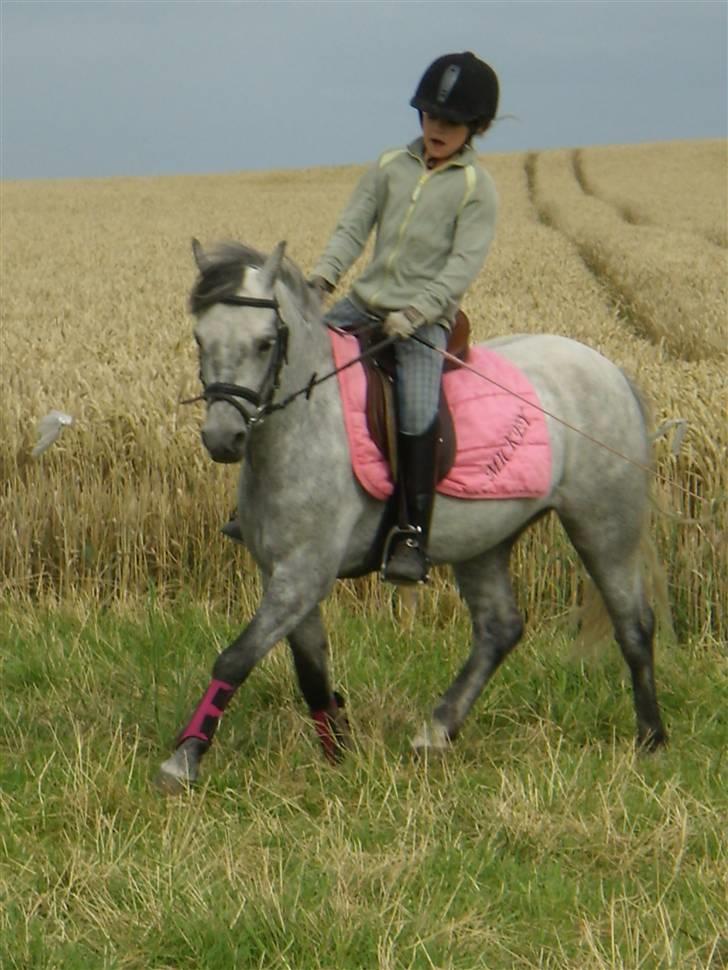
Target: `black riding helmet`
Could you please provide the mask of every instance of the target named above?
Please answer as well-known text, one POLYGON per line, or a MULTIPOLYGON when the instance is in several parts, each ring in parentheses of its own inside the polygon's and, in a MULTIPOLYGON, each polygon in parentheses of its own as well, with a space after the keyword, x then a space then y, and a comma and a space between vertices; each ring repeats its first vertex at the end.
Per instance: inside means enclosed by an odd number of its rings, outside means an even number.
POLYGON ((498 108, 499 90, 498 78, 493 69, 470 52, 443 55, 435 60, 424 73, 410 104, 419 111, 457 123, 469 125, 473 129, 489 124, 495 116, 498 108))

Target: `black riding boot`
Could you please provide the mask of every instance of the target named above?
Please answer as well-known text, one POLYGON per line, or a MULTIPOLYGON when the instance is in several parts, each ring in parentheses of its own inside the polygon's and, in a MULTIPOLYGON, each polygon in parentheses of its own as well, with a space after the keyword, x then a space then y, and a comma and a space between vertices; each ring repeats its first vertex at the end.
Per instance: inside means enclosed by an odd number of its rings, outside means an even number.
POLYGON ((235 542, 240 543, 244 542, 240 526, 237 517, 237 512, 234 512, 231 516, 228 522, 221 527, 220 532, 225 536, 235 542))
POLYGON ((411 435, 400 432, 397 436, 398 468, 397 486, 399 515, 399 528, 395 529, 390 536, 383 567, 383 579, 401 585, 421 583, 427 580, 430 564, 427 552, 427 545, 434 498, 436 471, 436 448, 439 422, 435 421, 427 431, 419 435, 411 435))

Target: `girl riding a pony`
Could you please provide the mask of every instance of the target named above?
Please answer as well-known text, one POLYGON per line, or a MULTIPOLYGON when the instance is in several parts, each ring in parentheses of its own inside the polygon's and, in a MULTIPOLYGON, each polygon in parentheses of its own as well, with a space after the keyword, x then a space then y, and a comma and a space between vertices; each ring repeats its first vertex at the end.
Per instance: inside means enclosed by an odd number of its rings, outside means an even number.
POLYGON ((425 71, 410 103, 419 113, 422 135, 405 147, 385 152, 360 180, 309 280, 322 294, 329 293, 362 252, 373 229, 376 233, 372 260, 351 286, 349 294, 330 309, 324 319, 332 326, 350 330, 378 319, 386 335, 396 338, 397 470, 398 500, 406 518, 406 527, 397 529, 384 570, 385 579, 398 584, 425 582, 429 569, 427 545, 435 488, 437 424, 443 357, 431 347, 444 350, 461 299, 482 268, 494 234, 498 198, 493 181, 479 163, 471 139, 487 131, 497 112, 499 93, 498 77, 490 66, 468 51, 438 57, 425 71))

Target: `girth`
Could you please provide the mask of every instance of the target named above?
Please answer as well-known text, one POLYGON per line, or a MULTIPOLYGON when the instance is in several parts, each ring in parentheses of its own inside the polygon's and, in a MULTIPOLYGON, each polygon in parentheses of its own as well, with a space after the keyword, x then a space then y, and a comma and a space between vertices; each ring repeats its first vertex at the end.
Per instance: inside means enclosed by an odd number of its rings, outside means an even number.
MULTIPOLYGON (((396 369, 394 349, 391 345, 374 357, 367 357, 362 361, 367 381, 366 417, 370 435, 389 465, 395 480, 397 475, 395 379, 396 369)), ((445 478, 454 464, 456 452, 456 435, 452 416, 445 397, 441 389, 438 416, 437 482, 445 478)), ((447 352, 466 362, 469 352, 470 324, 463 310, 458 310, 447 346, 447 352)), ((366 330, 356 333, 363 354, 382 336, 376 331, 366 330)), ((458 365, 446 360, 442 371, 451 370, 458 365)))

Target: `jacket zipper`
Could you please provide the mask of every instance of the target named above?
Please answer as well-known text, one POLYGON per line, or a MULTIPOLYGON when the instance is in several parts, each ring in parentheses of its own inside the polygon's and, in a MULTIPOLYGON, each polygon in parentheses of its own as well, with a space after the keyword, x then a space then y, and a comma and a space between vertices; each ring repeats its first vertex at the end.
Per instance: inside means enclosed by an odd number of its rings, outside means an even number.
MULTIPOLYGON (((376 307, 379 295, 385 289, 387 280, 390 275, 396 259, 400 250, 404 235, 411 219, 420 193, 426 182, 439 171, 443 171, 451 167, 455 167, 452 163, 448 163, 444 166, 425 171, 418 181, 411 196, 410 204, 398 232, 397 242, 385 266, 385 278, 380 289, 371 297, 370 304, 376 307)), ((420 163, 424 164, 419 156, 414 155, 410 152, 409 154, 416 158, 420 163)))
POLYGON ((379 290, 372 296, 371 301, 372 305, 377 305, 377 300, 380 294, 386 287, 387 279, 390 275, 401 246, 404 235, 411 219, 419 196, 422 189, 427 180, 433 175, 435 170, 431 171, 426 171, 419 179, 411 196, 410 204, 398 232, 396 244, 391 253, 387 261, 385 268, 385 277, 379 290))

